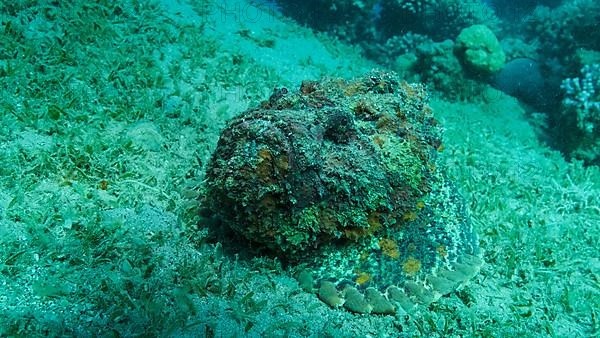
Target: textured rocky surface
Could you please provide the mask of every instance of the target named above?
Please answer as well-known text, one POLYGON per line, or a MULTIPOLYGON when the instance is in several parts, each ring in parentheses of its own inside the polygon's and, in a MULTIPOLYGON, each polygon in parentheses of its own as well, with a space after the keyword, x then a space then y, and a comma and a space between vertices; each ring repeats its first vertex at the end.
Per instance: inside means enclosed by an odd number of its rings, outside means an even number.
POLYGON ((372 72, 356 80, 325 79, 321 81, 304 81, 297 92, 279 88, 260 107, 246 111, 232 120, 224 130, 208 167, 204 205, 221 219, 221 224, 257 247, 265 248, 282 258, 299 277, 305 289, 316 291, 320 299, 334 307, 341 306, 358 313, 393 313, 401 310, 410 311, 418 304, 427 304, 454 289, 477 273, 481 264, 477 240, 462 202, 437 160, 437 153, 442 150, 441 131, 427 103, 427 94, 422 86, 401 81, 392 73, 372 72))

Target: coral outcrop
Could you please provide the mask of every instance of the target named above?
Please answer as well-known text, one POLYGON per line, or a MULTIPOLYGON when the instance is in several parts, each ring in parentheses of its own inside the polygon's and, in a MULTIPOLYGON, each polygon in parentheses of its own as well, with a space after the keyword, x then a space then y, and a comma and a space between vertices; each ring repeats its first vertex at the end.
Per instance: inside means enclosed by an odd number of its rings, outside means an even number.
POLYGON ((535 9, 533 13, 523 20, 523 28, 539 45, 539 52, 545 57, 559 59, 564 65, 569 63, 578 49, 600 50, 600 31, 597 26, 600 21, 600 2, 593 0, 581 0, 577 1, 565 1, 559 6, 555 8, 540 6, 535 9))
POLYGON ((444 169, 437 159, 437 153, 443 149, 440 128, 427 103, 427 93, 422 85, 405 83, 391 73, 373 72, 355 80, 328 79, 303 82, 299 90, 276 89, 271 97, 259 107, 247 111, 232 120, 223 131, 207 169, 204 205, 221 220, 220 224, 256 247, 266 248, 289 264, 291 270, 300 275, 304 289, 315 289, 322 300, 334 308, 340 306, 357 313, 393 313, 401 310, 410 311, 418 304, 428 304, 472 277, 481 265, 478 242, 461 199, 444 173, 444 169))
POLYGON ((284 0, 280 0, 276 2, 280 6, 283 13, 293 18, 299 22, 321 31, 326 31, 335 35, 346 41, 356 41, 364 39, 372 39, 375 34, 373 24, 375 16, 373 9, 377 4, 379 0, 310 0, 306 1, 284 0))
POLYGON ((424 34, 438 41, 455 38, 463 28, 478 24, 485 24, 493 29, 497 28, 499 21, 492 9, 484 3, 478 0, 381 0, 381 19, 378 24, 381 31, 388 37, 405 34, 410 31, 415 33, 424 34))
POLYGON ((591 164, 600 164, 600 64, 585 65, 581 70, 581 77, 565 79, 562 83, 561 87, 564 92, 562 116, 563 135, 567 138, 566 144, 569 148, 570 155, 591 164))
POLYGON ((486 25, 474 25, 467 28, 463 29, 456 39, 454 50, 459 59, 468 70, 477 74, 489 75, 498 72, 504 65, 506 58, 505 54, 498 40, 492 31, 486 25))

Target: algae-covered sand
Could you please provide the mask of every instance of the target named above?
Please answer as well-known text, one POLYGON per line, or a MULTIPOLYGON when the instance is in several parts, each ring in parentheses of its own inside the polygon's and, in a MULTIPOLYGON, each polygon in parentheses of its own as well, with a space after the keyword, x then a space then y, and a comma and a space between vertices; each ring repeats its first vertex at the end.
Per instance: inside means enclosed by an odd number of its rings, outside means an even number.
POLYGON ((527 336, 589 337, 600 333, 600 169, 566 162, 560 154, 539 142, 534 116, 528 116, 516 100, 490 89, 479 103, 451 103, 432 97, 434 112, 446 130, 443 158, 468 203, 485 255, 481 273, 460 290, 411 315, 382 316, 354 314, 329 307, 301 288, 276 259, 244 257, 210 237, 199 217, 198 201, 206 164, 226 120, 267 98, 275 86, 297 87, 302 80, 326 76, 353 77, 377 66, 361 58, 356 50, 283 19, 273 7, 239 1, 226 3, 188 0, 145 3, 125 0, 118 2, 87 2, 17 1, 0 5, 0 164, 0 336, 193 336, 224 337, 247 336, 320 336, 343 337, 368 336, 527 336))

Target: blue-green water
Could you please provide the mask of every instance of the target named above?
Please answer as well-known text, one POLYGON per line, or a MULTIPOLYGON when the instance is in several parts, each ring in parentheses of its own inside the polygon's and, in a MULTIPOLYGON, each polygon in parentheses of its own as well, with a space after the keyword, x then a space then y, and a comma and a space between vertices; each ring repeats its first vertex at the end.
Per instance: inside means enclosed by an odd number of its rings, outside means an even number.
MULTIPOLYGON (((600 302, 600 169, 600 4, 596 1, 495 1, 413 0, 211 1, 207 0, 153 1, 18 1, 0 2, 0 337, 24 336, 375 337, 456 336, 597 337, 600 302), (479 246, 483 264, 474 269, 449 264, 447 271, 477 272, 432 302, 405 288, 410 310, 381 289, 392 300, 393 314, 358 313, 366 307, 339 305, 319 292, 319 279, 309 283, 294 271, 295 252, 271 250, 281 242, 264 242, 271 232, 242 231, 216 216, 220 205, 206 207, 207 170, 226 122, 252 108, 273 109, 285 96, 268 101, 274 89, 310 96, 303 109, 328 109, 327 92, 312 91, 309 80, 362 77, 373 69, 397 73, 402 91, 389 91, 385 81, 373 81, 371 89, 344 86, 348 100, 365 91, 415 99, 406 82, 426 85, 429 105, 385 110, 390 101, 358 101, 345 107, 368 119, 355 122, 361 133, 343 123, 344 138, 334 138, 341 150, 374 123, 385 132, 371 140, 404 172, 417 173, 407 157, 398 157, 419 134, 413 124, 400 126, 369 116, 413 114, 412 110, 431 113, 444 133, 436 149, 436 162, 461 195, 479 246), (389 143, 389 129, 407 142, 389 143)), ((421 210, 445 210, 429 204, 425 188, 411 207, 386 218, 376 214, 331 213, 328 217, 347 220, 330 239, 337 244, 372 241, 370 248, 392 259, 400 255, 395 274, 413 274, 425 291, 440 291, 430 283, 433 275, 414 255, 401 256, 388 238, 380 238, 387 224, 405 224, 425 217, 421 210)), ((364 291, 375 280, 396 280, 363 271, 357 266, 336 265, 353 279, 337 283, 334 294, 348 303, 348 285, 364 291)), ((255 221, 301 209, 297 202, 280 209, 233 209, 240 205, 222 203, 222 210, 242 210, 250 216, 239 216, 252 231, 255 221)), ((257 151, 261 158, 244 167, 232 162, 231 177, 265 169, 252 163, 269 163, 276 155, 257 151)), ((304 211, 314 229, 333 229, 331 219, 304 211)), ((280 196, 307 196, 301 183, 290 180, 292 187, 280 196)), ((299 254, 318 258, 324 237, 317 237, 312 248, 299 254)), ((369 168, 355 166, 341 174, 364 179, 369 168)), ((260 134, 242 144, 247 150, 269 138, 260 134)), ((301 207, 322 203, 329 187, 301 207)), ((281 160, 275 163, 280 171, 301 167, 281 160)), ((355 204, 368 209, 364 199, 342 194, 355 204)), ((398 248, 409 252, 413 246, 393 237, 398 248)), ((314 169, 337 163, 331 159, 307 166, 314 169)), ((412 231, 410 237, 419 249, 419 232, 412 231)), ((428 188, 426 171, 419 171, 423 186, 428 188)), ((433 212, 439 225, 449 216, 433 212)), ((324 207, 335 209, 343 203, 329 201, 324 207)), ((428 253, 447 257, 443 247, 428 253)))

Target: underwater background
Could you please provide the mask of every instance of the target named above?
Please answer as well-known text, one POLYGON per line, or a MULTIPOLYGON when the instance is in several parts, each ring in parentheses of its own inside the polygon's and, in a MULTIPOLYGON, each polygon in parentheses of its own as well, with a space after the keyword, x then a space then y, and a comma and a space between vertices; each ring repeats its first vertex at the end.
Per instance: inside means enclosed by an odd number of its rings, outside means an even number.
POLYGON ((319 337, 444 337, 467 336, 500 337, 592 337, 600 335, 600 31, 600 3, 592 0, 536 1, 370 0, 252 1, 248 0, 74 1, 17 0, 0 2, 0 337, 68 336, 319 337), (227 241, 213 229, 227 226, 207 216, 201 204, 207 178, 205 172, 227 121, 269 99, 275 87, 297 91, 304 80, 360 77, 374 69, 394 72, 407 81, 426 84, 433 114, 444 131, 439 157, 466 204, 484 256, 480 272, 459 289, 414 312, 389 315, 361 314, 330 306, 302 286, 278 256, 239 249, 239 238, 227 241))

